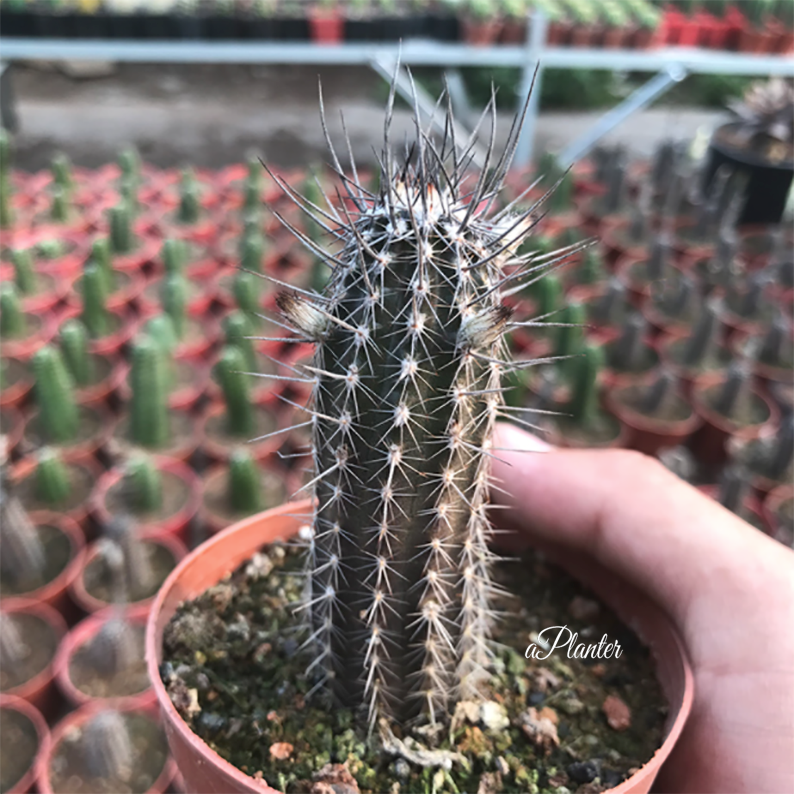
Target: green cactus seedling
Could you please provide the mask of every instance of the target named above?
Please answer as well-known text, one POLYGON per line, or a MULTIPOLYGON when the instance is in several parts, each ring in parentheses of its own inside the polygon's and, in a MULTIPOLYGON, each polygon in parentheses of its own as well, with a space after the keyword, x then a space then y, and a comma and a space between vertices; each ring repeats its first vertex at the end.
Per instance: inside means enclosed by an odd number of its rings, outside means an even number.
POLYGON ((183 340, 187 326, 187 300, 188 286, 184 277, 178 274, 173 274, 166 277, 162 282, 160 295, 162 308, 171 320, 178 339, 183 340))
POLYGON ((38 422, 43 436, 50 443, 67 443, 73 441, 77 436, 80 424, 79 412, 74 393, 74 386, 60 353, 57 348, 47 345, 38 350, 33 358, 33 368, 35 379, 35 397, 39 410, 38 422))
POLYGON ((574 357, 584 348, 585 310, 581 304, 571 301, 564 306, 555 319, 559 325, 554 343, 553 356, 558 359, 558 369, 562 376, 570 380, 576 368, 574 357))
POLYGON ((156 341, 167 361, 170 361, 179 342, 171 317, 165 313, 152 318, 146 323, 145 330, 146 334, 156 341))
POLYGON ((603 365, 603 354, 600 348, 590 345, 586 345, 579 356, 573 359, 572 397, 568 407, 573 423, 579 427, 588 428, 594 426, 601 414, 598 386, 598 377, 603 365))
POLYGON ((242 269, 256 273, 262 273, 262 264, 265 248, 264 239, 258 229, 257 231, 245 233, 242 238, 240 252, 240 265, 242 269))
POLYGON ((178 221, 182 224, 194 224, 199 220, 201 206, 200 199, 200 187, 194 172, 190 169, 185 169, 182 174, 180 185, 180 200, 178 212, 178 221))
POLYGON ((104 677, 111 677, 128 670, 142 660, 144 648, 140 636, 131 622, 122 616, 115 616, 106 620, 87 647, 87 657, 89 665, 95 672, 104 677))
POLYGON ((245 364, 244 368, 248 372, 256 372, 258 364, 253 341, 255 330, 249 317, 243 312, 238 310, 231 313, 224 319, 222 324, 225 345, 237 347, 241 351, 245 364))
POLYGON ((127 147, 120 152, 118 156, 117 162, 121 171, 120 179, 124 180, 132 180, 137 182, 141 182, 141 162, 139 152, 133 147, 127 147))
POLYGON ((134 250, 136 243, 135 237, 132 226, 132 214, 130 208, 126 203, 123 202, 109 209, 110 240, 111 250, 113 254, 128 254, 134 250))
POLYGON ((0 487, 0 572, 4 581, 10 583, 21 592, 30 591, 43 584, 46 561, 44 546, 38 532, 31 521, 20 500, 11 490, 4 475, 0 487))
POLYGON ((161 251, 161 255, 164 269, 166 276, 175 275, 183 275, 188 259, 188 248, 186 242, 175 238, 171 238, 164 241, 161 251))
POLYGON ((95 382, 94 361, 88 350, 88 335, 84 324, 75 318, 65 322, 59 332, 59 341, 64 362, 75 385, 80 388, 86 387, 95 382))
POLYGON ((133 347, 130 380, 132 395, 130 409, 130 438, 138 445, 152 449, 164 448, 170 440, 170 414, 168 404, 170 381, 163 352, 159 343, 150 337, 142 336, 137 339, 133 347))
POLYGON ((89 777, 110 781, 119 781, 123 784, 129 782, 135 770, 135 753, 124 715, 118 711, 104 710, 92 717, 83 730, 81 747, 84 755, 84 766, 89 777))
POLYGON ((35 294, 38 285, 35 271, 34 271, 31 253, 29 249, 17 249, 12 252, 12 260, 14 268, 14 282, 20 294, 25 296, 35 294))
POLYGON ((110 315, 106 307, 106 276, 100 266, 90 260, 84 267, 80 283, 80 287, 83 301, 81 319, 91 336, 96 339, 105 337, 109 333, 111 325, 110 315))
POLYGON ((234 513, 242 515, 252 515, 263 509, 263 501, 261 477, 261 473, 255 461, 247 451, 235 450, 230 457, 227 478, 227 496, 229 506, 234 513))
POLYGON ((67 155, 61 152, 55 155, 51 161, 51 171, 54 183, 69 195, 74 188, 75 184, 72 172, 72 165, 67 155))
POLYGON ((22 309, 18 290, 13 284, 6 282, 0 288, 0 335, 4 339, 18 339, 24 337, 28 329, 26 317, 22 309))
POLYGON ((45 448, 39 452, 35 475, 35 491, 37 497, 51 508, 56 508, 64 504, 69 498, 72 488, 67 467, 57 453, 53 449, 45 448))
POLYGON ((113 268, 111 245, 109 239, 105 238, 98 238, 92 242, 89 261, 97 266, 103 273, 106 294, 110 294, 115 289, 116 283, 116 274, 113 268))
POLYGON ((254 409, 250 398, 249 387, 249 376, 245 374, 247 372, 245 359, 239 348, 235 346, 229 346, 224 349, 216 367, 216 377, 222 389, 226 410, 226 427, 229 434, 235 437, 250 437, 254 427, 254 409))
POLYGON ((260 305, 260 279, 252 273, 240 271, 235 274, 232 284, 232 291, 238 309, 246 314, 252 324, 257 322, 262 309, 260 305))
POLYGON ((596 246, 590 246, 583 251, 582 262, 577 274, 578 283, 585 285, 591 285, 600 282, 604 277, 604 267, 603 258, 600 252, 596 246))
POLYGON ((162 502, 162 479, 159 471, 149 456, 143 455, 136 455, 127 462, 124 472, 124 491, 127 502, 133 512, 138 514, 152 513, 160 509, 162 502))
POLYGON ((52 185, 51 190, 50 219, 55 223, 65 223, 69 220, 71 213, 70 199, 68 191, 57 185, 52 185))

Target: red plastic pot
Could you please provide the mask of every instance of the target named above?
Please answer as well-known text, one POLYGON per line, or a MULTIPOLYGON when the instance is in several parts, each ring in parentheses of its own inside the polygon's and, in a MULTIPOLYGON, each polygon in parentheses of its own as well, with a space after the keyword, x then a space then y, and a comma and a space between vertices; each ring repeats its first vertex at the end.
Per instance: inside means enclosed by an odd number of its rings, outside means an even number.
MULTIPOLYGON (((197 514, 201 503, 200 480, 192 469, 179 460, 161 456, 152 456, 152 463, 161 472, 165 472, 177 478, 187 485, 187 497, 185 503, 175 513, 160 520, 138 524, 139 531, 149 537, 158 538, 172 536, 184 543, 188 542, 190 523, 197 514)), ((105 473, 97 480, 89 501, 91 513, 99 526, 104 526, 113 517, 106 504, 109 490, 122 480, 124 473, 122 469, 115 467, 105 473)))
POLYGON ((513 45, 520 45, 525 43, 527 33, 526 20, 518 18, 508 18, 503 23, 499 38, 500 44, 513 45))
MULTIPOLYGON (((50 781, 50 765, 61 741, 71 732, 80 728, 105 707, 100 704, 91 704, 81 707, 64 717, 52 730, 52 740, 47 752, 39 756, 36 769, 36 784, 39 794, 54 794, 50 781)), ((172 758, 167 758, 162 771, 152 785, 145 794, 162 794, 168 790, 176 772, 176 768, 172 758)), ((134 711, 144 713, 159 722, 159 717, 156 707, 152 706, 131 708, 126 706, 115 709, 124 712, 134 711)))
POLYGON ((661 420, 646 415, 633 409, 621 398, 631 386, 612 389, 608 389, 605 395, 605 403, 607 408, 623 426, 625 430, 625 443, 627 447, 654 456, 662 449, 675 447, 683 443, 697 430, 701 423, 700 417, 692 410, 687 418, 680 420, 661 420))
POLYGON ((125 459, 135 452, 155 453, 164 457, 176 459, 187 464, 192 458, 199 446, 199 440, 193 430, 193 417, 186 411, 180 411, 172 410, 172 417, 178 417, 177 421, 183 425, 179 432, 173 437, 169 446, 165 448, 153 450, 141 447, 130 440, 126 434, 128 428, 129 416, 123 414, 117 418, 110 428, 110 437, 108 446, 111 459, 116 461, 125 459))
POLYGON ((772 432, 779 419, 779 409, 766 395, 753 387, 752 392, 758 404, 766 415, 762 421, 743 426, 718 413, 710 407, 706 395, 722 386, 722 379, 716 379, 708 376, 695 382, 691 394, 692 407, 702 420, 703 424, 692 439, 692 450, 698 460, 709 467, 718 467, 728 460, 728 443, 731 438, 747 441, 757 438, 765 432, 772 432))
MULTIPOLYGON (((730 338, 729 346, 735 358, 742 358, 748 361, 758 382, 763 388, 768 389, 774 384, 791 384, 794 380, 794 372, 791 367, 773 366, 760 361, 758 357, 751 354, 753 339, 764 334, 737 333, 730 338)), ((794 335, 794 327, 789 327, 789 332, 794 335)))
POLYGON ((667 45, 677 45, 681 43, 681 38, 684 27, 687 21, 687 17, 671 5, 667 5, 664 11, 664 15, 662 20, 663 40, 667 45))
MULTIPOLYGON (((47 525, 55 527, 67 537, 71 546, 70 560, 58 576, 39 588, 10 598, 23 598, 38 603, 42 603, 56 610, 68 622, 75 616, 73 607, 67 591, 84 566, 85 550, 85 541, 83 533, 77 523, 68 516, 48 511, 34 511, 28 515, 34 526, 47 525)), ((9 598, 3 598, 2 603, 6 602, 9 598)))
POLYGON ((309 10, 308 19, 311 38, 314 43, 327 45, 340 43, 344 36, 344 17, 338 9, 323 9, 315 7, 309 10))
MULTIPOLYGON (((278 539, 286 540, 296 534, 302 522, 294 515, 312 511, 309 500, 298 503, 289 503, 240 522, 220 533, 191 553, 172 573, 158 594, 147 625, 147 661, 173 755, 189 790, 203 794, 274 794, 275 789, 250 777, 220 757, 193 733, 176 711, 160 678, 159 665, 162 660, 162 634, 181 602, 198 596, 248 559, 263 545, 278 539)), ((652 647, 658 661, 657 674, 670 706, 666 737, 653 758, 634 775, 612 790, 612 794, 641 794, 648 792, 663 762, 669 755, 682 732, 694 700, 694 680, 684 647, 665 614, 645 596, 589 559, 567 552, 559 552, 557 562, 592 589, 652 647)))
POLYGON ((12 784, 10 788, 6 790, 6 794, 27 794, 34 791, 37 764, 39 758, 49 753, 51 738, 48 726, 40 712, 32 705, 24 699, 9 694, 0 694, 0 710, 8 710, 17 712, 30 721, 34 727, 37 737, 37 750, 30 768, 20 779, 12 784))
MULTIPOLYGON (((0 390, 0 408, 22 408, 27 401, 33 388, 33 378, 29 371, 26 373, 28 377, 22 376, 14 383, 0 390)), ((16 366, 22 368, 26 367, 25 361, 5 354, 5 350, 3 350, 3 361, 13 359, 16 366)), ((5 347, 5 341, 2 346, 5 347)))
POLYGON ((600 233, 601 241, 605 250, 605 261, 613 270, 617 262, 622 258, 626 257, 637 261, 647 257, 647 246, 646 242, 633 243, 626 239, 625 233, 631 222, 631 218, 625 217, 608 218, 602 224, 600 233))
POLYGON ((78 688, 71 679, 70 668, 73 656, 81 648, 92 641, 106 622, 113 618, 121 617, 135 625, 144 626, 148 616, 148 608, 132 607, 121 609, 117 606, 112 606, 101 612, 87 617, 71 629, 60 644, 54 663, 56 682, 68 704, 73 707, 79 707, 90 704, 112 709, 123 708, 139 708, 153 705, 157 699, 151 686, 142 691, 131 695, 107 698, 98 698, 87 694, 78 688))
POLYGON ((80 405, 93 406, 104 406, 112 410, 116 408, 129 367, 125 362, 116 360, 109 356, 97 356, 111 366, 108 375, 98 382, 87 386, 76 389, 76 399, 80 405))
MULTIPOLYGON (((98 551, 95 542, 88 547, 82 570, 72 583, 69 589, 71 598, 84 614, 88 615, 100 612, 110 606, 109 602, 103 601, 90 594, 86 589, 84 579, 85 570, 89 567, 96 558, 98 551)), ((177 563, 188 553, 182 542, 174 536, 164 535, 153 537, 147 535, 141 538, 147 542, 164 547, 170 552, 177 563)), ((153 603, 155 595, 126 605, 131 608, 140 608, 148 611, 153 603)))
POLYGON ((36 326, 34 330, 24 338, 18 339, 3 338, 2 343, 2 352, 4 357, 16 358, 22 361, 27 361, 42 347, 53 339, 57 331, 57 319, 53 312, 38 314, 25 313, 29 318, 33 318, 36 326))
MULTIPOLYGON (((41 671, 19 685, 7 690, 1 694, 15 696, 28 702, 49 719, 57 713, 60 705, 60 696, 54 682, 54 657, 41 671)), ((57 636, 59 645, 68 628, 61 614, 45 603, 23 598, 9 598, 0 602, 0 611, 10 614, 23 614, 34 615, 51 627, 57 636)))
MULTIPOLYGON (((104 337, 94 339, 90 337, 88 343, 89 353, 110 357, 116 357, 122 355, 139 329, 140 321, 129 308, 108 309, 109 314, 117 318, 116 329, 104 337)), ((60 319, 62 323, 69 319, 79 318, 81 311, 81 305, 77 300, 69 302, 65 311, 60 319)))
POLYGON ((477 46, 487 46, 493 44, 498 39, 502 26, 502 21, 496 18, 492 18, 484 20, 473 19, 464 17, 460 21, 463 40, 469 44, 477 46))

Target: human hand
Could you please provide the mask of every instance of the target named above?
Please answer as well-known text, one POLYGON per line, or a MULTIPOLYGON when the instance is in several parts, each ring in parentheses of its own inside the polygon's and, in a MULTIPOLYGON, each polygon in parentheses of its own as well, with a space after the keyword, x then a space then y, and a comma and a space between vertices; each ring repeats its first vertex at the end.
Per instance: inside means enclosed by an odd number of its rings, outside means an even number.
POLYGON ((585 553, 647 593, 673 620, 686 646, 695 676, 695 699, 688 724, 655 783, 655 790, 670 792, 794 792, 794 552, 766 536, 641 453, 624 450, 556 450, 514 426, 504 424, 497 427, 493 476, 500 489, 494 489, 494 501, 507 507, 499 514, 505 526, 512 526, 545 541, 562 544, 585 553))

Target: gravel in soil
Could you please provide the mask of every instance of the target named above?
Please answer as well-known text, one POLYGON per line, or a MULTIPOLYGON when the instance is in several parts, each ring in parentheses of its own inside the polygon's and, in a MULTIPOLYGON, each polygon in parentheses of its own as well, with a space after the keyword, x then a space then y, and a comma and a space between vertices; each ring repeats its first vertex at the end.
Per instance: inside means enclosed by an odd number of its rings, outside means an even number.
POLYGON ((135 641, 140 651, 139 658, 132 664, 122 669, 105 674, 99 672, 91 661, 92 654, 91 641, 77 648, 72 656, 69 667, 69 678, 76 688, 85 694, 95 698, 109 698, 130 696, 144 691, 150 687, 144 655, 144 638, 145 630, 143 626, 133 626, 135 641))
POLYGON ((82 726, 67 732, 53 751, 49 772, 49 780, 54 794, 145 794, 161 774, 168 757, 168 747, 164 732, 149 716, 136 713, 127 713, 123 715, 129 736, 131 756, 129 765, 121 777, 97 777, 89 774, 85 764, 84 730, 82 726))
POLYGON ((21 613, 13 613, 12 618, 19 632, 22 643, 22 657, 17 665, 4 664, 0 671, 0 692, 6 692, 30 680, 43 671, 52 661, 58 646, 59 637, 51 625, 37 615, 21 613))
POLYGON ((123 477, 108 489, 105 501, 105 506, 109 514, 114 515, 125 513, 131 514, 142 523, 150 523, 164 521, 179 512, 186 505, 190 492, 189 485, 180 477, 168 471, 160 470, 160 474, 162 490, 162 498, 161 503, 157 509, 152 511, 141 511, 136 501, 129 492, 128 485, 123 477))
POLYGON ((0 794, 10 791, 22 778, 28 771, 33 763, 38 749, 38 738, 35 726, 28 717, 12 708, 3 708, 0 712, 0 794))
MULTIPOLYGON (((150 582, 144 587, 137 583, 129 583, 129 603, 134 603, 153 597, 176 564, 172 552, 166 547, 154 542, 142 541, 152 573, 150 582)), ((85 588, 88 594, 101 601, 112 603, 115 589, 107 567, 102 558, 97 556, 88 563, 83 574, 83 580, 85 588)))
POLYGON ((459 703, 451 725, 440 729, 428 725, 383 727, 393 732, 386 748, 357 723, 349 710, 323 708, 309 696, 314 683, 303 675, 313 657, 300 649, 304 638, 294 608, 301 596, 300 556, 296 548, 273 544, 195 600, 182 604, 165 630, 161 674, 173 704, 191 727, 213 750, 245 772, 287 792, 479 792, 483 794, 512 791, 597 793, 615 786, 650 759, 662 741, 666 707, 649 652, 629 629, 571 578, 534 555, 497 565, 496 580, 512 594, 496 605, 503 617, 494 633, 496 655, 483 703, 459 703), (545 660, 525 659, 525 650, 543 628, 564 625, 579 633, 579 642, 597 644, 603 635, 621 644, 621 658, 570 658, 560 649, 545 660), (416 755, 433 757, 435 766, 420 766, 416 755))
POLYGON ((48 525, 37 525, 35 529, 42 546, 44 557, 44 564, 42 570, 29 575, 18 568, 2 567, 2 576, 0 576, 0 593, 3 597, 10 596, 22 596, 40 588, 52 581, 61 574, 71 560, 72 546, 69 537, 58 528, 48 525))

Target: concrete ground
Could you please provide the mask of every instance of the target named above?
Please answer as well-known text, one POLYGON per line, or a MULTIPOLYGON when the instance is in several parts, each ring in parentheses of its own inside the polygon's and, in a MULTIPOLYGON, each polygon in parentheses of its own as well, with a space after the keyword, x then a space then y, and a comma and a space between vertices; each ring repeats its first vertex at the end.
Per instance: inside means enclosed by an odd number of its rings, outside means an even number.
MULTIPOLYGON (((106 74, 74 77, 47 63, 16 66, 12 75, 19 125, 15 143, 17 166, 27 169, 44 168, 55 150, 65 150, 76 164, 94 166, 112 159, 123 144, 134 143, 146 160, 165 167, 189 162, 199 166, 216 167, 242 159, 249 148, 259 149, 270 163, 286 166, 303 165, 324 157, 325 148, 317 112, 317 78, 322 79, 328 118, 336 142, 342 142, 338 111, 343 110, 357 161, 373 162, 372 148, 379 150, 382 132, 383 81, 369 69, 353 67, 296 67, 219 65, 175 66, 131 64, 107 67, 106 74)), ((663 106, 636 114, 607 138, 623 142, 637 156, 648 156, 659 139, 668 135, 691 137, 700 128, 710 129, 720 119, 721 113, 663 106)), ((557 151, 576 138, 600 116, 599 112, 541 114, 537 130, 537 152, 546 148, 557 151)), ((409 112, 403 109, 395 114, 394 139, 400 141, 412 132, 409 112)), ((505 111, 504 133, 510 124, 505 111)))

